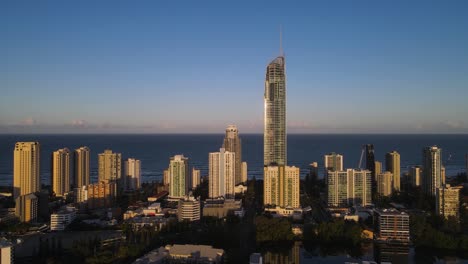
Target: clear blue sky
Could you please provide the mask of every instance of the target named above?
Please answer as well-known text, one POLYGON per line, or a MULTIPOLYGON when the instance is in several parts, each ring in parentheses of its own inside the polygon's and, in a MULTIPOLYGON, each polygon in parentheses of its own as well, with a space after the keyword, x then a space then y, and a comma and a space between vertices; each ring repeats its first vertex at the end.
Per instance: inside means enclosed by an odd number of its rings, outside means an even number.
POLYGON ((261 132, 263 128, 263 96, 265 67, 279 52, 279 24, 283 26, 283 44, 286 56, 287 78, 287 120, 289 133, 468 133, 468 1, 454 1, 107 1, 0 1, 0 133, 64 133, 124 132, 139 133, 186 133, 197 132, 222 133, 227 124, 238 124, 241 133, 261 132))

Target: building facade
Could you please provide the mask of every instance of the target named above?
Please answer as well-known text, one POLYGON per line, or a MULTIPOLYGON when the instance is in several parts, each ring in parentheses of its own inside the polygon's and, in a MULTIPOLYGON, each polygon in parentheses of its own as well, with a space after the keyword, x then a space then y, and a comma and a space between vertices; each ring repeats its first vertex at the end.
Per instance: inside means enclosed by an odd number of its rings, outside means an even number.
POLYGON ((13 198, 15 199, 22 195, 26 195, 32 193, 40 191, 40 145, 38 142, 16 142, 14 150, 13 183, 13 198))
POLYGON ((122 161, 120 153, 113 153, 112 150, 105 150, 104 153, 100 153, 98 156, 98 181, 115 181, 117 182, 121 180, 122 166, 122 161))
POLYGON ((284 208, 299 208, 300 206, 299 190, 300 178, 300 171, 298 167, 292 166, 264 166, 264 206, 278 206, 284 208))
POLYGON ((379 195, 384 196, 389 196, 392 194, 393 190, 393 175, 390 171, 387 171, 377 174, 377 191, 379 195))
POLYGON ((460 186, 452 187, 448 184, 446 184, 436 189, 436 214, 444 217, 445 218, 454 217, 458 222, 460 219, 460 190, 464 187, 460 186))
POLYGON ((326 181, 327 183, 327 202, 329 207, 343 207, 355 205, 359 205, 364 206, 372 204, 372 194, 371 183, 372 173, 368 170, 361 170, 349 169, 345 171, 329 171, 326 181))
POLYGON ((117 185, 115 181, 101 181, 94 184, 88 185, 87 190, 87 204, 89 209, 93 209, 111 207, 113 206, 117 195, 117 185))
POLYGON ((19 219, 22 222, 28 223, 36 221, 38 216, 38 199, 35 194, 29 193, 31 194, 22 195, 20 196, 15 200, 16 206, 15 214, 19 219))
POLYGON ((264 165, 267 166, 271 164, 282 165, 287 165, 286 118, 286 86, 285 63, 285 57, 281 55, 267 65, 266 72, 264 98, 264 165))
POLYGON ((128 159, 124 161, 124 182, 124 186, 125 190, 136 190, 140 189, 141 183, 141 161, 133 158, 128 158, 128 159))
POLYGON ((222 148, 229 152, 235 153, 235 185, 236 185, 246 181, 243 180, 242 173, 242 153, 241 140, 239 136, 238 129, 235 125, 230 125, 226 128, 226 132, 222 148))
POLYGON ((437 188, 441 187, 444 183, 442 179, 442 172, 441 174, 442 166, 442 150, 436 146, 433 146, 424 148, 423 153, 423 191, 428 195, 435 196, 437 188))
POLYGON ((407 243, 410 241, 409 216, 406 212, 400 212, 394 209, 384 209, 382 210, 376 210, 374 214, 377 220, 376 222, 375 235, 378 240, 386 241, 407 243))
POLYGON ((84 146, 79 148, 75 149, 74 154, 74 184, 75 188, 81 188, 82 186, 86 186, 90 184, 90 150, 88 147, 84 146))
POLYGON ((14 246, 11 242, 4 238, 0 238, 0 264, 13 264, 14 262, 14 246))
POLYGON ((236 167, 235 164, 235 153, 233 152, 226 151, 222 147, 219 152, 209 153, 209 197, 214 198, 223 197, 227 199, 230 199, 234 198, 235 194, 234 190, 235 184, 236 167))
POLYGON ((393 151, 386 154, 386 170, 392 173, 393 177, 393 190, 397 192, 401 190, 401 185, 400 180, 401 174, 400 159, 400 155, 397 151, 393 151))
POLYGON ((414 166, 410 168, 410 176, 411 184, 413 187, 417 187, 421 186, 422 182, 422 167, 420 166, 414 166))
POLYGON ((248 178, 248 166, 247 162, 243 161, 245 162, 242 162, 242 175, 241 173, 242 178, 242 182, 247 182, 248 178))
POLYGON ((62 209, 55 213, 51 214, 50 226, 50 230, 53 231, 64 231, 69 224, 73 222, 76 217, 76 212, 74 208, 62 208, 62 209))
POLYGON ((330 171, 343 171, 343 156, 339 154, 333 152, 324 156, 324 160, 325 174, 329 173, 327 172, 330 171))
POLYGON ((179 200, 178 207, 177 215, 179 221, 196 221, 200 220, 201 216, 201 212, 200 201, 194 198, 193 196, 189 195, 179 200))
POLYGON ((191 188, 193 189, 197 188, 200 184, 201 180, 201 177, 200 170, 196 169, 197 168, 192 168, 192 184, 191 188))
POLYGON ((53 152, 52 155, 52 178, 51 180, 53 193, 57 196, 63 196, 68 193, 69 193, 70 189, 70 152, 67 148, 63 148, 53 152))
POLYGON ((189 188, 191 185, 190 180, 189 167, 189 163, 188 159, 182 155, 176 155, 170 158, 169 169, 168 167, 169 183, 169 196, 172 198, 182 198, 188 195, 189 188))

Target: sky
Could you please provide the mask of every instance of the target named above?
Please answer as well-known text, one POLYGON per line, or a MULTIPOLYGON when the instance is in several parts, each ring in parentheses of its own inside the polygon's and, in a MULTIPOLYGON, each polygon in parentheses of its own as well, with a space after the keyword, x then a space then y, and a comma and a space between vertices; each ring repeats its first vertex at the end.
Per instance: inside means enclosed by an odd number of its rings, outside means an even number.
POLYGON ((227 125, 236 123, 241 133, 263 133, 263 96, 266 65, 279 54, 279 29, 281 24, 287 76, 287 115, 288 133, 468 133, 468 1, 167 1, 0 1, 0 133, 223 133, 227 125))

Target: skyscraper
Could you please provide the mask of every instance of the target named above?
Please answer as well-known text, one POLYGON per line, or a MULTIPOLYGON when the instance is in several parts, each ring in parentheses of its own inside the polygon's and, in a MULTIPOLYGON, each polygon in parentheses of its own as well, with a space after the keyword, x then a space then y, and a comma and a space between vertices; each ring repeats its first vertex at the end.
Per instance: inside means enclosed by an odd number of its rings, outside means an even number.
POLYGON ((192 168, 192 184, 191 188, 194 189, 200 185, 201 179, 200 170, 196 169, 197 168, 192 168))
POLYGON ((298 167, 292 166, 264 166, 264 205, 273 205, 278 206, 284 208, 296 208, 300 207, 299 192, 299 180, 300 171, 298 167))
POLYGON ((40 162, 40 144, 37 142, 18 142, 15 144, 14 153, 13 184, 13 195, 14 199, 18 198, 21 195, 25 195, 36 192, 40 191, 40 176, 39 172, 40 162))
POLYGON ((128 159, 124 161, 124 188, 127 190, 136 190, 140 188, 141 180, 141 161, 133 158, 128 158, 128 159))
POLYGON ((247 182, 248 176, 248 166, 247 162, 243 161, 241 167, 242 165, 242 175, 241 173, 242 178, 242 182, 247 182))
POLYGON ((90 150, 88 147, 84 146, 74 150, 74 184, 76 188, 81 188, 82 186, 86 186, 90 184, 90 150))
POLYGON ((190 185, 189 162, 187 158, 182 155, 176 155, 170 158, 169 169, 168 167, 169 183, 169 196, 172 198, 182 198, 189 194, 188 193, 190 185))
POLYGON ((122 167, 121 166, 121 153, 113 153, 112 150, 105 150, 104 153, 100 153, 98 156, 98 182, 109 180, 110 181, 116 181, 116 182, 121 180, 122 167))
POLYGON ((436 189, 440 187, 444 184, 442 177, 441 168, 442 170, 442 164, 441 160, 442 150, 436 146, 430 146, 432 147, 427 147, 423 149, 423 190, 427 195, 436 196, 436 189))
POLYGON ((375 161, 374 166, 375 170, 375 174, 377 175, 381 173, 382 173, 382 163, 379 161, 375 161))
POLYGON ((223 147, 226 151, 235 153, 235 185, 239 184, 243 182, 242 173, 242 155, 241 140, 239 137, 238 130, 236 126, 234 125, 229 125, 226 129, 226 133, 223 144, 222 149, 223 147))
POLYGON ((401 186, 400 185, 400 180, 401 174, 400 169, 401 171, 400 162, 400 155, 397 151, 393 151, 386 154, 386 170, 392 173, 393 177, 393 190, 396 191, 400 191, 401 186))
POLYGON ((234 198, 235 192, 234 193, 236 169, 235 158, 235 153, 226 151, 222 147, 219 152, 209 153, 209 197, 214 198, 223 197, 227 199, 231 199, 234 198))
POLYGON ((343 169, 343 156, 334 152, 333 152, 324 156, 324 160, 325 174, 326 175, 328 171, 342 171, 343 169))
POLYGON ((422 170, 421 166, 413 166, 412 168, 411 166, 410 173, 411 184, 413 187, 417 187, 421 185, 422 183, 422 179, 421 181, 422 175, 422 170))
POLYGON ((366 152, 366 169, 372 172, 372 175, 374 179, 375 177, 375 162, 374 145, 372 144, 367 144, 366 146, 365 144, 366 152))
POLYGON ((385 171, 385 172, 377 174, 377 191, 379 195, 384 196, 389 196, 392 194, 393 190, 393 175, 390 171, 385 171))
POLYGON ((67 148, 63 148, 53 152, 52 155, 52 190, 56 196, 63 196, 70 191, 70 152, 67 148))
POLYGON ((264 165, 268 166, 273 163, 280 165, 287 165, 286 120, 286 87, 285 64, 285 59, 282 54, 268 64, 266 69, 266 73, 264 97, 264 165))

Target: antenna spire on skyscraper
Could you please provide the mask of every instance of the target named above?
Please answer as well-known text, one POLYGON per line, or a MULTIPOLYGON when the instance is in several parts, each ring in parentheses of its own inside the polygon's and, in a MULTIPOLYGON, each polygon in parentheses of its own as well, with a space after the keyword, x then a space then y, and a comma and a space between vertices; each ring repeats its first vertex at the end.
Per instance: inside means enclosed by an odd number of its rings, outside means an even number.
POLYGON ((284 56, 284 54, 282 46, 282 26, 280 23, 280 30, 279 34, 280 32, 279 36, 280 40, 279 38, 280 50, 280 56, 284 56))

